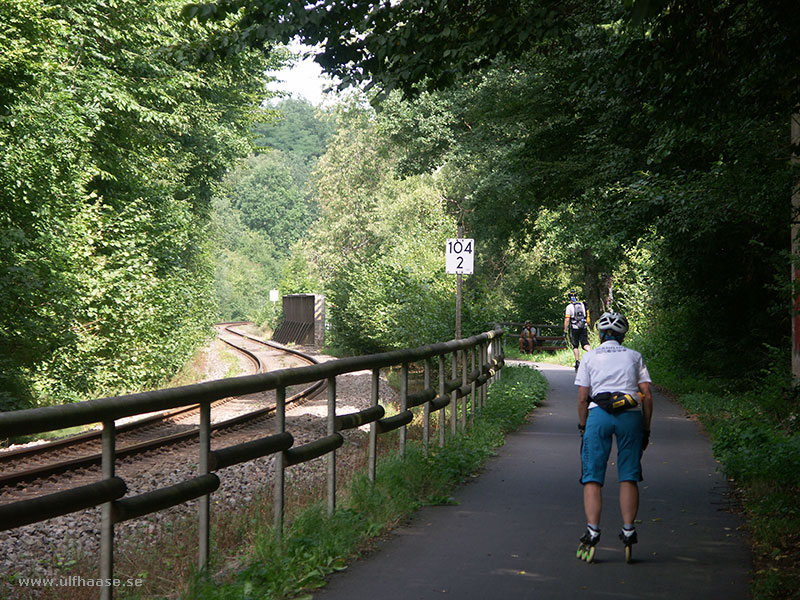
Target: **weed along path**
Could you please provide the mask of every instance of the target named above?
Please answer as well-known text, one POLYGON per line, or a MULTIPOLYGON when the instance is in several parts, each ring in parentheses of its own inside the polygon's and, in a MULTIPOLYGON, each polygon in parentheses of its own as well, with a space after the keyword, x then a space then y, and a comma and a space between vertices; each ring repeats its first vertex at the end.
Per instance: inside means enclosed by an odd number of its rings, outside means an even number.
POLYGON ((393 532, 371 553, 329 578, 328 585, 314 594, 315 600, 351 600, 355 598, 380 598, 384 600, 451 599, 570 599, 579 598, 694 599, 723 598, 731 600, 747 599, 751 565, 750 550, 725 478, 717 471, 708 440, 678 405, 657 393, 650 446, 645 453, 638 528, 640 542, 634 546, 634 562, 626 565, 623 547, 617 536, 620 526, 616 465, 610 463, 604 493, 602 536, 593 565, 575 559, 578 540, 585 527, 579 471, 579 443, 573 368, 538 364, 551 386, 546 400, 522 429, 507 436, 506 443, 475 480, 455 492, 456 505, 423 508, 409 523, 393 532))

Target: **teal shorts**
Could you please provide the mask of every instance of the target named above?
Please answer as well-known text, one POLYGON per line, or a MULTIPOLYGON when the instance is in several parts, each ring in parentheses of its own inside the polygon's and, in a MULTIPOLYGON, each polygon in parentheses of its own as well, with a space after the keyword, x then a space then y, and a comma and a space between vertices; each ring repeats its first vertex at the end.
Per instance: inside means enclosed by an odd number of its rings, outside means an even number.
POLYGON ((644 420, 641 411, 631 410, 612 415, 600 408, 592 408, 589 413, 581 446, 582 484, 593 482, 603 485, 608 461, 612 447, 612 438, 616 438, 617 448, 617 464, 619 481, 629 481, 638 482, 643 480, 641 465, 644 420))

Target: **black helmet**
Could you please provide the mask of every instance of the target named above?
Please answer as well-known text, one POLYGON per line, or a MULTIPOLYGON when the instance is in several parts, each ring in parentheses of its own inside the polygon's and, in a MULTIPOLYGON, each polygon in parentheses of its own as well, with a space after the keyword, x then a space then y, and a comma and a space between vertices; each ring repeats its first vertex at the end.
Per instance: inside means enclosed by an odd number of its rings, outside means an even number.
POLYGON ((576 302, 577 300, 577 292, 573 289, 568 292, 568 299, 572 302, 576 302))
POLYGON ((599 331, 609 331, 621 335, 625 335, 630 327, 625 316, 619 313, 611 312, 606 312, 597 320, 597 327, 599 331))

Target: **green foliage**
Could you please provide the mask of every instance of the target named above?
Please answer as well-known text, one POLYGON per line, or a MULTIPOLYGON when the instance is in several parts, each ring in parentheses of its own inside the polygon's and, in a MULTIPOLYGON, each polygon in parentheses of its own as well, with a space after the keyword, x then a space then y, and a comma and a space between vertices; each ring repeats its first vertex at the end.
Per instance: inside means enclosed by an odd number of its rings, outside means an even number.
POLYGON ((616 185, 630 163, 615 141, 584 133, 596 127, 600 109, 574 94, 577 74, 587 67, 566 51, 544 57, 533 54, 510 61, 498 61, 493 67, 465 80, 462 85, 433 96, 423 94, 410 105, 395 98, 381 105, 393 126, 389 133, 405 149, 400 166, 413 172, 445 164, 451 181, 464 190, 459 209, 488 255, 499 258, 487 262, 492 276, 505 275, 523 286, 509 289, 516 297, 541 299, 545 304, 516 306, 517 310, 553 313, 563 310, 564 291, 570 287, 584 288, 592 312, 599 312, 608 293, 602 287, 621 258, 626 244, 632 243, 625 228, 610 228, 620 215, 602 219, 616 198, 610 184, 616 185), (520 262, 532 254, 540 264, 521 267, 524 272, 535 270, 539 278, 531 289, 520 279, 520 262), (437 128, 421 126, 433 114, 437 128))
MULTIPOLYGON (((381 263, 369 217, 380 178, 376 164, 409 176, 436 171, 450 214, 472 232, 488 256, 485 273, 467 280, 473 294, 492 288, 491 302, 477 305, 488 314, 557 313, 567 286, 581 287, 593 313, 610 306, 631 314, 635 339, 669 385, 692 385, 707 393, 752 386, 763 367, 773 363, 788 374, 788 247, 789 196, 798 172, 790 166, 789 117, 800 104, 798 38, 800 15, 793 0, 769 2, 685 1, 469 3, 469 7, 426 0, 378 5, 332 2, 316 11, 255 0, 244 4, 223 0, 186 9, 200 19, 222 19, 243 7, 232 29, 211 40, 208 48, 245 47, 297 34, 309 42, 328 40, 319 61, 346 82, 364 81, 383 90, 400 89, 414 104, 390 96, 382 106, 385 131, 397 145, 390 160, 375 153, 361 168, 362 186, 339 207, 352 212, 320 253, 319 272, 329 275, 381 263)), ((777 476, 794 456, 780 397, 771 391, 749 401, 758 415, 731 422, 736 435, 721 435, 720 452, 743 479, 758 465, 777 476), (777 462, 760 464, 752 444, 769 447, 777 462), (784 414, 779 423, 750 424, 771 413, 784 414)), ((385 301, 365 272, 358 273, 375 306, 385 301)), ((358 289, 344 286, 336 299, 344 306, 358 289)))
POLYGON ((503 369, 503 378, 489 389, 487 406, 465 434, 450 438, 444 448, 433 448, 427 457, 417 444, 409 444, 405 459, 396 454, 380 458, 374 486, 364 475, 356 476, 344 505, 328 518, 321 505, 315 505, 299 514, 286 529, 280 542, 272 531, 257 531, 254 547, 246 565, 229 585, 197 581, 187 597, 198 600, 229 599, 248 597, 293 598, 323 586, 325 576, 345 567, 347 561, 357 554, 365 541, 386 531, 422 505, 449 501, 452 490, 480 467, 503 440, 503 434, 519 427, 546 395, 547 383, 543 376, 530 368, 507 368, 503 369))
POLYGON ((724 472, 735 485, 748 517, 748 528, 751 532, 755 568, 752 596, 758 600, 795 598, 799 583, 797 567, 800 561, 796 539, 800 536, 800 512, 796 509, 800 483, 797 467, 800 462, 800 394, 791 381, 788 350, 765 347, 761 351, 770 358, 771 367, 754 374, 750 371, 737 379, 696 377, 686 373, 680 361, 669 354, 677 346, 678 340, 649 337, 653 329, 644 334, 635 336, 635 345, 646 355, 653 380, 679 394, 679 402, 700 420, 711 437, 713 451, 724 472))
POLYGON ((450 339, 454 330, 454 277, 444 274, 443 251, 446 238, 455 234, 455 223, 445 212, 445 205, 436 176, 421 176, 400 180, 392 172, 393 158, 373 114, 361 107, 345 105, 338 117, 340 128, 330 141, 327 153, 320 159, 315 178, 316 196, 322 217, 312 228, 309 242, 303 246, 308 262, 313 265, 313 274, 323 282, 333 343, 360 352, 374 352, 450 339))
POLYGON ((325 153, 327 142, 335 128, 335 115, 321 108, 315 109, 308 101, 289 98, 282 100, 274 106, 277 116, 273 122, 256 124, 254 128, 254 142, 263 152, 282 157, 285 169, 290 169, 290 176, 285 183, 277 181, 279 187, 294 187, 302 196, 302 202, 298 202, 294 207, 295 211, 304 210, 310 218, 302 220, 304 227, 318 215, 310 179, 318 160, 325 153), (268 148, 280 152, 268 152, 268 148))
MULTIPOLYGON (((480 1, 465 6, 419 0, 377 5, 335 1, 308 11, 258 0, 244 3, 221 1, 187 7, 187 16, 218 22, 241 10, 229 29, 208 40, 207 49, 223 53, 299 35, 304 41, 324 43, 318 61, 346 84, 361 82, 384 91, 402 90, 402 96, 384 98, 386 131, 398 145, 395 164, 401 174, 448 173, 442 189, 459 190, 448 209, 476 235, 481 248, 492 249, 491 278, 506 274, 506 252, 511 243, 526 251, 542 242, 541 227, 547 222, 550 240, 568 260, 569 283, 581 283, 593 313, 610 306, 630 310, 647 319, 646 304, 657 305, 658 320, 690 303, 700 315, 722 315, 721 320, 739 325, 715 329, 719 347, 730 351, 706 353, 703 344, 692 343, 683 355, 689 368, 725 377, 745 370, 749 335, 756 333, 784 345, 790 315, 782 299, 788 259, 783 234, 789 211, 788 195, 796 175, 790 167, 789 118, 800 102, 797 52, 800 14, 791 0, 750 3, 639 0, 635 2, 507 3, 480 1), (561 218, 547 221, 546 210, 561 218)), ((685 330, 699 331, 707 324, 698 320, 685 330)), ((758 367, 769 358, 761 354, 750 358, 758 367)))
POLYGON ((274 325, 279 309, 269 301, 269 291, 277 287, 283 262, 271 241, 263 232, 247 228, 240 212, 231 206, 228 198, 221 196, 214 199, 212 216, 213 238, 215 242, 215 268, 214 283, 215 295, 218 308, 217 319, 224 321, 250 320, 257 323, 274 325))
POLYGON ((283 294, 317 292, 320 288, 314 279, 301 252, 292 250, 293 244, 301 244, 318 212, 316 200, 311 196, 308 178, 319 156, 324 152, 332 121, 330 116, 314 109, 308 102, 286 99, 274 106, 276 120, 254 125, 255 143, 263 148, 243 161, 227 176, 214 201, 214 216, 216 248, 216 292, 220 318, 226 320, 251 320, 275 328, 281 305, 267 301, 269 290, 278 289, 283 294))
MULTIPOLYGON (((724 391, 691 391, 698 386, 684 383, 689 391, 680 397, 681 404, 698 416, 711 436, 713 450, 726 475, 734 480, 749 518, 756 570, 752 590, 753 597, 759 600, 795 598, 800 582, 797 567, 800 562, 797 540, 800 535, 800 512, 797 508, 797 497, 800 492, 800 477, 797 467, 800 462, 800 397, 795 389, 788 387, 785 367, 764 373, 763 379, 754 383, 753 387, 724 391)), ((654 372, 655 377, 661 377, 661 372, 654 372)))
POLYGON ((262 233, 271 240, 276 250, 284 254, 289 250, 290 245, 305 234, 314 216, 314 210, 304 198, 300 188, 293 178, 289 157, 277 150, 262 154, 251 156, 236 170, 228 176, 222 194, 240 213, 245 224, 248 228, 262 233))
POLYGON ((496 424, 500 431, 507 432, 521 425, 534 407, 539 405, 544 401, 548 388, 547 380, 541 374, 532 369, 525 367, 514 368, 510 367, 503 369, 502 380, 490 388, 492 401, 487 406, 482 415, 485 419, 496 424))
POLYGON ((48 4, 13 1, 0 4, 0 157, 0 347, 0 409, 18 408, 33 403, 57 403, 139 389, 163 382, 208 335, 213 317, 211 256, 206 233, 212 187, 235 158, 248 151, 248 132, 262 93, 263 57, 249 52, 215 64, 194 67, 166 48, 177 43, 190 43, 205 32, 177 18, 178 0, 118 0, 112 3, 78 0, 48 4))
POLYGON ((285 261, 281 275, 280 288, 284 294, 312 293, 324 289, 321 279, 314 266, 307 258, 313 254, 312 246, 306 239, 297 243, 293 249, 291 256, 285 261))
POLYGON ((441 202, 432 181, 417 180, 392 189, 378 201, 377 213, 381 216, 370 224, 375 238, 373 254, 358 258, 349 265, 348 271, 330 285, 331 301, 346 311, 343 319, 337 319, 339 336, 367 351, 375 351, 415 346, 451 338, 454 326, 453 307, 454 280, 442 272, 442 253, 447 235, 448 223, 441 210, 441 202), (397 222, 405 225, 401 230, 396 227, 397 222), (357 324, 357 329, 350 329, 351 324, 357 324))
POLYGON ((740 379, 733 390, 718 384, 716 391, 706 385, 706 391, 698 391, 698 385, 683 385, 689 392, 681 396, 681 402, 692 412, 698 413, 711 434, 715 454, 723 463, 727 474, 744 484, 750 484, 756 481, 767 481, 794 488, 800 487, 800 475, 795 467, 800 462, 800 394, 793 388, 785 365, 781 363, 782 354, 772 349, 771 354, 775 360, 774 367, 765 371, 747 387, 740 379))
POLYGON ((299 181, 306 181, 317 159, 324 154, 328 138, 333 134, 335 127, 333 116, 322 109, 317 109, 308 101, 289 98, 279 101, 274 107, 278 117, 273 122, 256 124, 254 128, 255 137, 253 142, 258 146, 279 150, 292 157, 292 162, 301 168, 303 176, 294 176, 299 181))
MULTIPOLYGON (((402 146, 399 168, 411 174, 437 168, 468 188, 459 207, 482 246, 507 259, 492 264, 496 277, 507 276, 510 262, 532 251, 546 274, 551 268, 563 276, 546 275, 547 287, 574 286, 582 289, 595 315, 608 307, 632 313, 638 329, 652 325, 678 345, 663 349, 699 375, 732 376, 766 364, 770 357, 752 344, 753 334, 782 346, 789 330, 784 280, 788 261, 784 232, 789 210, 788 116, 796 107, 800 94, 790 72, 798 57, 786 55, 786 41, 797 38, 797 13, 785 2, 759 6, 711 2, 695 12, 685 2, 650 8, 650 27, 626 27, 626 13, 615 3, 579 3, 563 36, 509 58, 498 57, 486 68, 433 95, 421 94, 412 104, 393 97, 381 106, 390 116, 392 139, 402 146), (707 335, 711 314, 724 326, 707 335), (776 89, 765 85, 764 72, 776 75, 776 89)), ((521 279, 516 272, 515 298, 543 298, 540 279, 521 279)), ((517 311, 556 311, 556 305, 517 305, 517 311)))
POLYGON ((260 47, 275 40, 286 42, 296 36, 309 45, 321 44, 322 48, 315 61, 342 81, 342 87, 359 84, 377 85, 384 90, 400 89, 409 94, 415 93, 420 85, 439 87, 454 83, 454 74, 479 68, 487 59, 503 52, 513 57, 522 50, 559 34, 567 25, 576 7, 572 2, 564 11, 560 3, 525 0, 513 3, 491 0, 452 4, 423 0, 407 0, 397 3, 364 3, 341 0, 328 0, 324 5, 307 10, 303 5, 274 3, 266 0, 250 0, 244 3, 233 0, 218 0, 208 3, 186 5, 183 15, 203 21, 224 19, 235 13, 237 18, 230 30, 211 37, 199 51, 203 54, 228 54, 249 47, 260 47))

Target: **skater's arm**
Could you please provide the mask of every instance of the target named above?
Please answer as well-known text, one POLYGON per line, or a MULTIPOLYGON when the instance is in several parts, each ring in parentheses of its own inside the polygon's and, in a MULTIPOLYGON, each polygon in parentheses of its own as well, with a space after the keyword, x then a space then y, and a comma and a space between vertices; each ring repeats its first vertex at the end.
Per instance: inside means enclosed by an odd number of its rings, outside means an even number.
POLYGON ((591 388, 584 386, 578 386, 578 410, 579 424, 581 427, 585 427, 588 416, 589 392, 591 388))
POLYGON ((651 387, 649 382, 638 383, 639 390, 642 394, 642 409, 645 427, 645 431, 650 431, 651 421, 653 409, 653 400, 651 391, 651 387))

